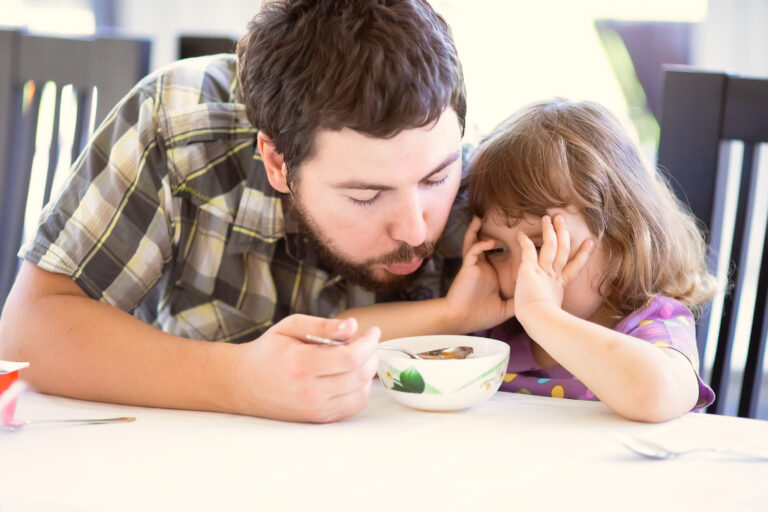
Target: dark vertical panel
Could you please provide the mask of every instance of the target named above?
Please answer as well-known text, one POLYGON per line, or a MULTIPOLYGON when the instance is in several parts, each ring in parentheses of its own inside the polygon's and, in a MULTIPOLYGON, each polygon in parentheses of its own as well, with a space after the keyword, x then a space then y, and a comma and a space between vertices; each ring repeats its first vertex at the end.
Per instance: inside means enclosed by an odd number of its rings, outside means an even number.
POLYGON ((15 268, 16 262, 16 256, 11 246, 5 241, 11 229, 11 206, 9 200, 12 175, 11 171, 12 165, 11 150, 14 146, 14 140, 15 130, 10 129, 20 113, 20 95, 18 90, 19 80, 17 73, 18 69, 18 41, 21 34, 17 31, 0 31, 0 202, 0 237, 4 240, 0 245, 0 307, 1 309, 10 286, 7 276, 11 273, 10 268, 15 268))
POLYGON ((768 79, 729 77, 723 121, 722 137, 728 139, 736 139, 754 142, 768 142, 768 79))
POLYGON ((60 150, 59 143, 59 139, 63 94, 63 88, 60 84, 56 84, 57 89, 55 97, 55 102, 52 127, 51 144, 49 150, 49 156, 48 167, 45 180, 45 185, 43 199, 43 205, 49 201, 51 195, 51 191, 58 163, 60 150))
POLYGON ((16 254, 21 243, 26 203, 29 186, 31 166, 35 150, 35 137, 42 92, 42 84, 36 84, 32 101, 26 111, 22 113, 22 88, 18 87, 14 102, 15 106, 15 113, 12 126, 18 127, 13 132, 13 139, 8 178, 4 184, 3 225, 3 260, 2 273, 0 277, 0 293, 2 297, 3 303, 14 281, 18 265, 16 254))
POLYGON ((76 87, 76 98, 77 110, 72 149, 71 161, 74 162, 82 151, 90 136, 89 129, 89 123, 91 112, 91 106, 93 95, 93 87, 86 86, 76 87))
POLYGON ((759 403, 759 392, 761 384, 768 333, 768 236, 764 241, 763 253, 758 282, 755 309, 748 350, 738 414, 744 417, 756 417, 759 403))
POLYGON ((672 185, 677 195, 689 205, 694 215, 710 229, 712 222, 712 205, 715 189, 722 110, 726 75, 720 74, 695 72, 670 68, 665 72, 660 128, 660 138, 657 163, 673 176, 672 185))
MULTIPOLYGON (((4 77, 0 82, 0 200, 2 196, 3 186, 10 168, 9 161, 9 153, 12 141, 12 130, 4 128, 10 127, 14 114, 16 94, 16 88, 18 84, 18 78, 17 74, 18 66, 16 60, 18 56, 16 51, 18 43, 19 31, 0 31, 0 77, 4 77)), ((5 212, 0 204, 0 212, 5 212)))
MULTIPOLYGON (((740 399, 738 414, 744 417, 755 417, 758 411, 759 397, 768 332, 768 229, 766 229, 763 239, 763 247, 758 279, 754 312, 740 399)), ((768 160, 768 149, 759 153, 759 159, 768 160)), ((765 200, 754 197, 755 202, 765 200)))

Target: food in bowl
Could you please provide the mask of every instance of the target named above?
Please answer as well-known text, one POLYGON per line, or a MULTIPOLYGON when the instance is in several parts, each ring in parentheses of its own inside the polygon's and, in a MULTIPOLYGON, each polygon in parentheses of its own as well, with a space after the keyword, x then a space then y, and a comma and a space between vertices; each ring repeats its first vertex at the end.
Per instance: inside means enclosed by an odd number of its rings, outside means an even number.
POLYGON ((432 350, 416 354, 423 359, 464 359, 472 355, 474 351, 473 347, 463 346, 453 347, 432 350))
POLYGON ((509 355, 509 346, 501 341, 482 337, 450 335, 436 335, 401 338, 383 342, 379 351, 380 364, 378 374, 379 378, 394 399, 406 405, 417 409, 435 411, 448 411, 459 410, 474 406, 488 399, 499 389, 506 371, 509 355), (404 353, 386 349, 386 347, 405 349, 420 355, 436 351, 443 354, 445 347, 463 347, 461 358, 451 357, 412 359, 404 353))

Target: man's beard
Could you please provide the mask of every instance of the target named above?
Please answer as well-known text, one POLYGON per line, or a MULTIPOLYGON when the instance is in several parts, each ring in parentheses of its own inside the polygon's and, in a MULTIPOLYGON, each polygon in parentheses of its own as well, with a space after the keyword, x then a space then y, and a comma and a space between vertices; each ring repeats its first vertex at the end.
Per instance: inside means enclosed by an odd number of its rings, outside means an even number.
POLYGON ((391 292, 405 288, 419 277, 423 271, 426 261, 433 255, 436 243, 429 241, 415 247, 403 243, 398 249, 379 257, 372 258, 362 263, 355 263, 344 257, 334 248, 331 240, 324 234, 311 217, 300 201, 296 194, 292 194, 290 212, 299 224, 303 232, 307 234, 317 249, 320 260, 352 284, 373 292, 391 292), (408 263, 416 259, 425 260, 418 269, 410 274, 404 275, 391 274, 390 278, 383 280, 375 277, 373 267, 377 265, 399 264, 408 263))

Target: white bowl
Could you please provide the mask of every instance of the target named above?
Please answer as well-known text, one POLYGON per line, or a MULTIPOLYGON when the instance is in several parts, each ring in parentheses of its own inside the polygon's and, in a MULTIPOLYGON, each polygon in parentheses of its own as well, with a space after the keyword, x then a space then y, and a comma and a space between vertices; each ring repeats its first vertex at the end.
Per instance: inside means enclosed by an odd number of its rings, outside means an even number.
POLYGON ((473 354, 466 359, 430 360, 415 360, 400 352, 378 348, 379 363, 378 376, 392 397, 403 404, 417 409, 435 411, 451 411, 465 409, 487 400, 499 389, 506 371, 509 358, 509 346, 501 341, 482 337, 453 335, 433 335, 393 339, 382 343, 380 347, 401 347, 416 353, 448 347, 469 346, 473 348, 473 354))

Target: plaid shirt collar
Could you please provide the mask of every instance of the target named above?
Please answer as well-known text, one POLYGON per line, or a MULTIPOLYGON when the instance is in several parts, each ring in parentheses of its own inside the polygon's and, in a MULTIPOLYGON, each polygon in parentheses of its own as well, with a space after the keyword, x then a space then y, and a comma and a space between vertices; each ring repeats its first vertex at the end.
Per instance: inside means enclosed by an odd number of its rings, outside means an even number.
POLYGON ((264 252, 268 245, 274 244, 285 238, 288 255, 297 260, 305 260, 308 255, 310 242, 296 218, 291 213, 291 204, 290 195, 279 193, 269 186, 265 187, 263 182, 265 181, 263 165, 258 157, 254 155, 254 165, 252 171, 248 173, 239 204, 231 235, 226 247, 226 253, 231 254, 239 254, 251 251, 264 252), (274 194, 279 196, 275 209, 265 220, 262 209, 253 205, 259 203, 252 200, 259 194, 274 194))

